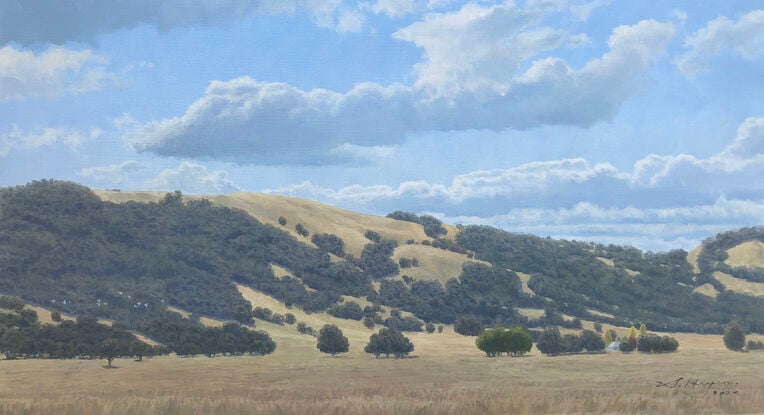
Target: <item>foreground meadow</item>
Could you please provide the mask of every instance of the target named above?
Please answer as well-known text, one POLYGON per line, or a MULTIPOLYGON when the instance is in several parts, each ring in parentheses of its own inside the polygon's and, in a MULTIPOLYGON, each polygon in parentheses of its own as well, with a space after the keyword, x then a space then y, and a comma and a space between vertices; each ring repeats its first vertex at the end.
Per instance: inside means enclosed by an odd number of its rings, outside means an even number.
POLYGON ((545 357, 536 351, 522 358, 485 358, 473 345, 474 338, 463 338, 447 330, 442 334, 419 334, 411 336, 417 348, 412 359, 376 359, 362 353, 362 344, 351 339, 351 353, 333 358, 319 353, 311 337, 301 336, 283 342, 274 354, 262 357, 189 358, 161 357, 137 363, 127 359, 116 360, 117 369, 103 369, 104 362, 92 360, 48 361, 36 360, 0 361, 0 414, 374 414, 429 414, 586 413, 695 413, 764 413, 764 353, 735 353, 724 350, 720 336, 676 335, 682 344, 679 352, 669 355, 620 354, 545 357))

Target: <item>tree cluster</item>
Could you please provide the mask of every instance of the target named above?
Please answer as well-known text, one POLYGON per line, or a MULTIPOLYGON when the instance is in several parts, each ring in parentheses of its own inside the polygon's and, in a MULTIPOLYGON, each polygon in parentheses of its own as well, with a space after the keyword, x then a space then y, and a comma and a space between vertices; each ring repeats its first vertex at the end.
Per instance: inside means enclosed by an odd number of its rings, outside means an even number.
POLYGON ((638 338, 636 349, 640 352, 646 352, 659 353, 674 352, 678 349, 679 343, 675 338, 668 336, 660 336, 653 334, 640 334, 638 338))
POLYGON ((328 309, 328 313, 336 317, 340 318, 353 320, 360 321, 364 316, 364 311, 359 304, 353 301, 346 301, 335 305, 328 309))
POLYGON ((418 216, 409 212, 399 211, 395 211, 388 214, 387 217, 390 218, 415 223, 422 225, 426 235, 432 238, 436 238, 447 233, 447 230, 443 227, 443 223, 435 217, 428 215, 424 215, 418 216))
POLYGON ((544 354, 556 355, 570 353, 579 353, 585 350, 590 353, 599 352, 603 351, 606 346, 602 337, 593 331, 589 330, 584 330, 581 335, 569 334, 562 335, 557 327, 546 327, 538 337, 536 347, 544 354))
POLYGON ((476 339, 476 346, 490 357, 500 356, 504 353, 513 356, 518 356, 526 353, 530 351, 533 345, 533 341, 530 335, 525 329, 520 326, 515 326, 509 330, 499 327, 484 330, 476 339))
POLYGON ((388 358, 391 354, 396 358, 401 358, 405 357, 414 350, 414 346, 407 337, 403 335, 400 331, 393 328, 384 327, 377 333, 371 335, 369 343, 365 346, 364 351, 373 355, 379 357, 383 354, 388 358))

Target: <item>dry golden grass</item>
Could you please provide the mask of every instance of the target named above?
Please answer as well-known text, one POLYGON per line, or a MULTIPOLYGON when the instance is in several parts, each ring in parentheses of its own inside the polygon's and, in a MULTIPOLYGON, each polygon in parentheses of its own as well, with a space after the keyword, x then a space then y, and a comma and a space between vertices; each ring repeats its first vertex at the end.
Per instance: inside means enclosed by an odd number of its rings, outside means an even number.
POLYGON ((698 293, 715 299, 719 293, 712 284, 708 283, 702 285, 695 288, 692 292, 694 293, 698 293))
POLYGON ((473 338, 465 338, 448 331, 441 334, 423 334, 411 336, 416 346, 414 359, 374 359, 359 351, 362 346, 351 341, 351 354, 334 358, 323 355, 315 349, 315 338, 300 336, 291 344, 280 344, 274 354, 262 357, 188 358, 162 357, 140 362, 124 359, 114 361, 119 369, 105 370, 102 361, 71 360, 67 361, 0 361, 0 414, 223 414, 446 414, 609 413, 672 414, 759 413, 764 409, 764 354, 724 351, 720 336, 680 336, 680 352, 668 355, 623 354, 618 352, 604 354, 549 357, 534 354, 520 358, 486 358, 474 347, 473 338), (725 396, 699 393, 698 388, 682 391, 655 387, 658 381, 668 382, 680 377, 699 379, 703 381, 733 381, 738 394, 725 396))
POLYGON ((737 292, 756 296, 760 297, 764 297, 764 283, 759 283, 751 282, 738 278, 732 276, 718 271, 713 273, 714 278, 725 286, 726 289, 737 292))
POLYGON ((698 258, 703 248, 702 244, 697 247, 689 252, 687 258, 688 263, 693 267, 693 271, 697 274, 701 272, 698 263, 698 258))
POLYGON ((610 259, 602 257, 596 257, 596 259, 605 264, 611 267, 614 267, 614 261, 610 259))
POLYGON ((394 252, 393 260, 397 262, 401 258, 415 258, 419 260, 419 267, 415 267, 405 268, 400 270, 400 275, 407 275, 418 280, 437 280, 444 284, 451 278, 456 278, 461 274, 463 264, 470 260, 466 255, 436 248, 424 245, 409 245, 405 244, 397 247, 394 252))
POLYGON ((528 283, 531 277, 531 275, 525 273, 517 272, 516 273, 520 279, 522 284, 522 291, 529 295, 534 296, 536 295, 534 291, 529 287, 528 283))
POLYGON ((727 250, 728 259, 724 262, 732 266, 753 267, 764 268, 764 243, 760 241, 749 241, 727 250))

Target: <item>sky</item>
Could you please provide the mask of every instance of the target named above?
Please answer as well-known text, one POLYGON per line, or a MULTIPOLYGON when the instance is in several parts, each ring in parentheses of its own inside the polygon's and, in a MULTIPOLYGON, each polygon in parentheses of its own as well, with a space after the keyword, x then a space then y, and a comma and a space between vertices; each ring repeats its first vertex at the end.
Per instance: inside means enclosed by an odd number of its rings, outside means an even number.
POLYGON ((0 0, 0 187, 15 186, 46 178, 74 181, 93 188, 132 190, 179 190, 189 194, 264 192, 312 199, 343 208, 381 215, 397 210, 433 215, 451 224, 480 224, 542 236, 628 245, 651 251, 689 249, 719 232, 764 222, 764 1, 532 0, 500 1, 410 0, 98 0, 0 0))

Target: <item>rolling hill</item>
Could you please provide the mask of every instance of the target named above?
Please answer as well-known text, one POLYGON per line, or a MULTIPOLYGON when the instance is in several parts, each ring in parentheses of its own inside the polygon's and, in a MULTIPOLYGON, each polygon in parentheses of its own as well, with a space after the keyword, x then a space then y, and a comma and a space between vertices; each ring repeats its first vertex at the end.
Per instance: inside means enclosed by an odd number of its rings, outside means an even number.
POLYGON ((764 332, 762 287, 764 275, 759 254, 764 236, 761 228, 748 228, 715 236, 691 253, 679 250, 662 253, 643 252, 634 248, 538 237, 479 226, 443 226, 445 235, 428 236, 420 223, 355 213, 311 201, 280 196, 243 193, 197 196, 157 192, 94 191, 73 183, 47 180, 0 190, 0 293, 19 297, 30 303, 69 314, 100 317, 133 328, 156 328, 158 323, 219 325, 230 320, 276 333, 285 341, 300 335, 290 326, 253 315, 253 307, 265 308, 281 316, 289 313, 316 329, 325 322, 339 323, 359 340, 371 331, 358 320, 341 319, 330 314, 337 307, 355 302, 376 325, 403 324, 401 317, 410 317, 406 330, 421 330, 423 323, 449 325, 462 315, 475 315, 487 325, 521 324, 533 328, 555 323, 573 328, 598 322, 617 327, 643 322, 656 330, 717 333, 731 320, 741 321, 751 331, 764 332), (397 309, 401 318, 390 316, 397 309))

